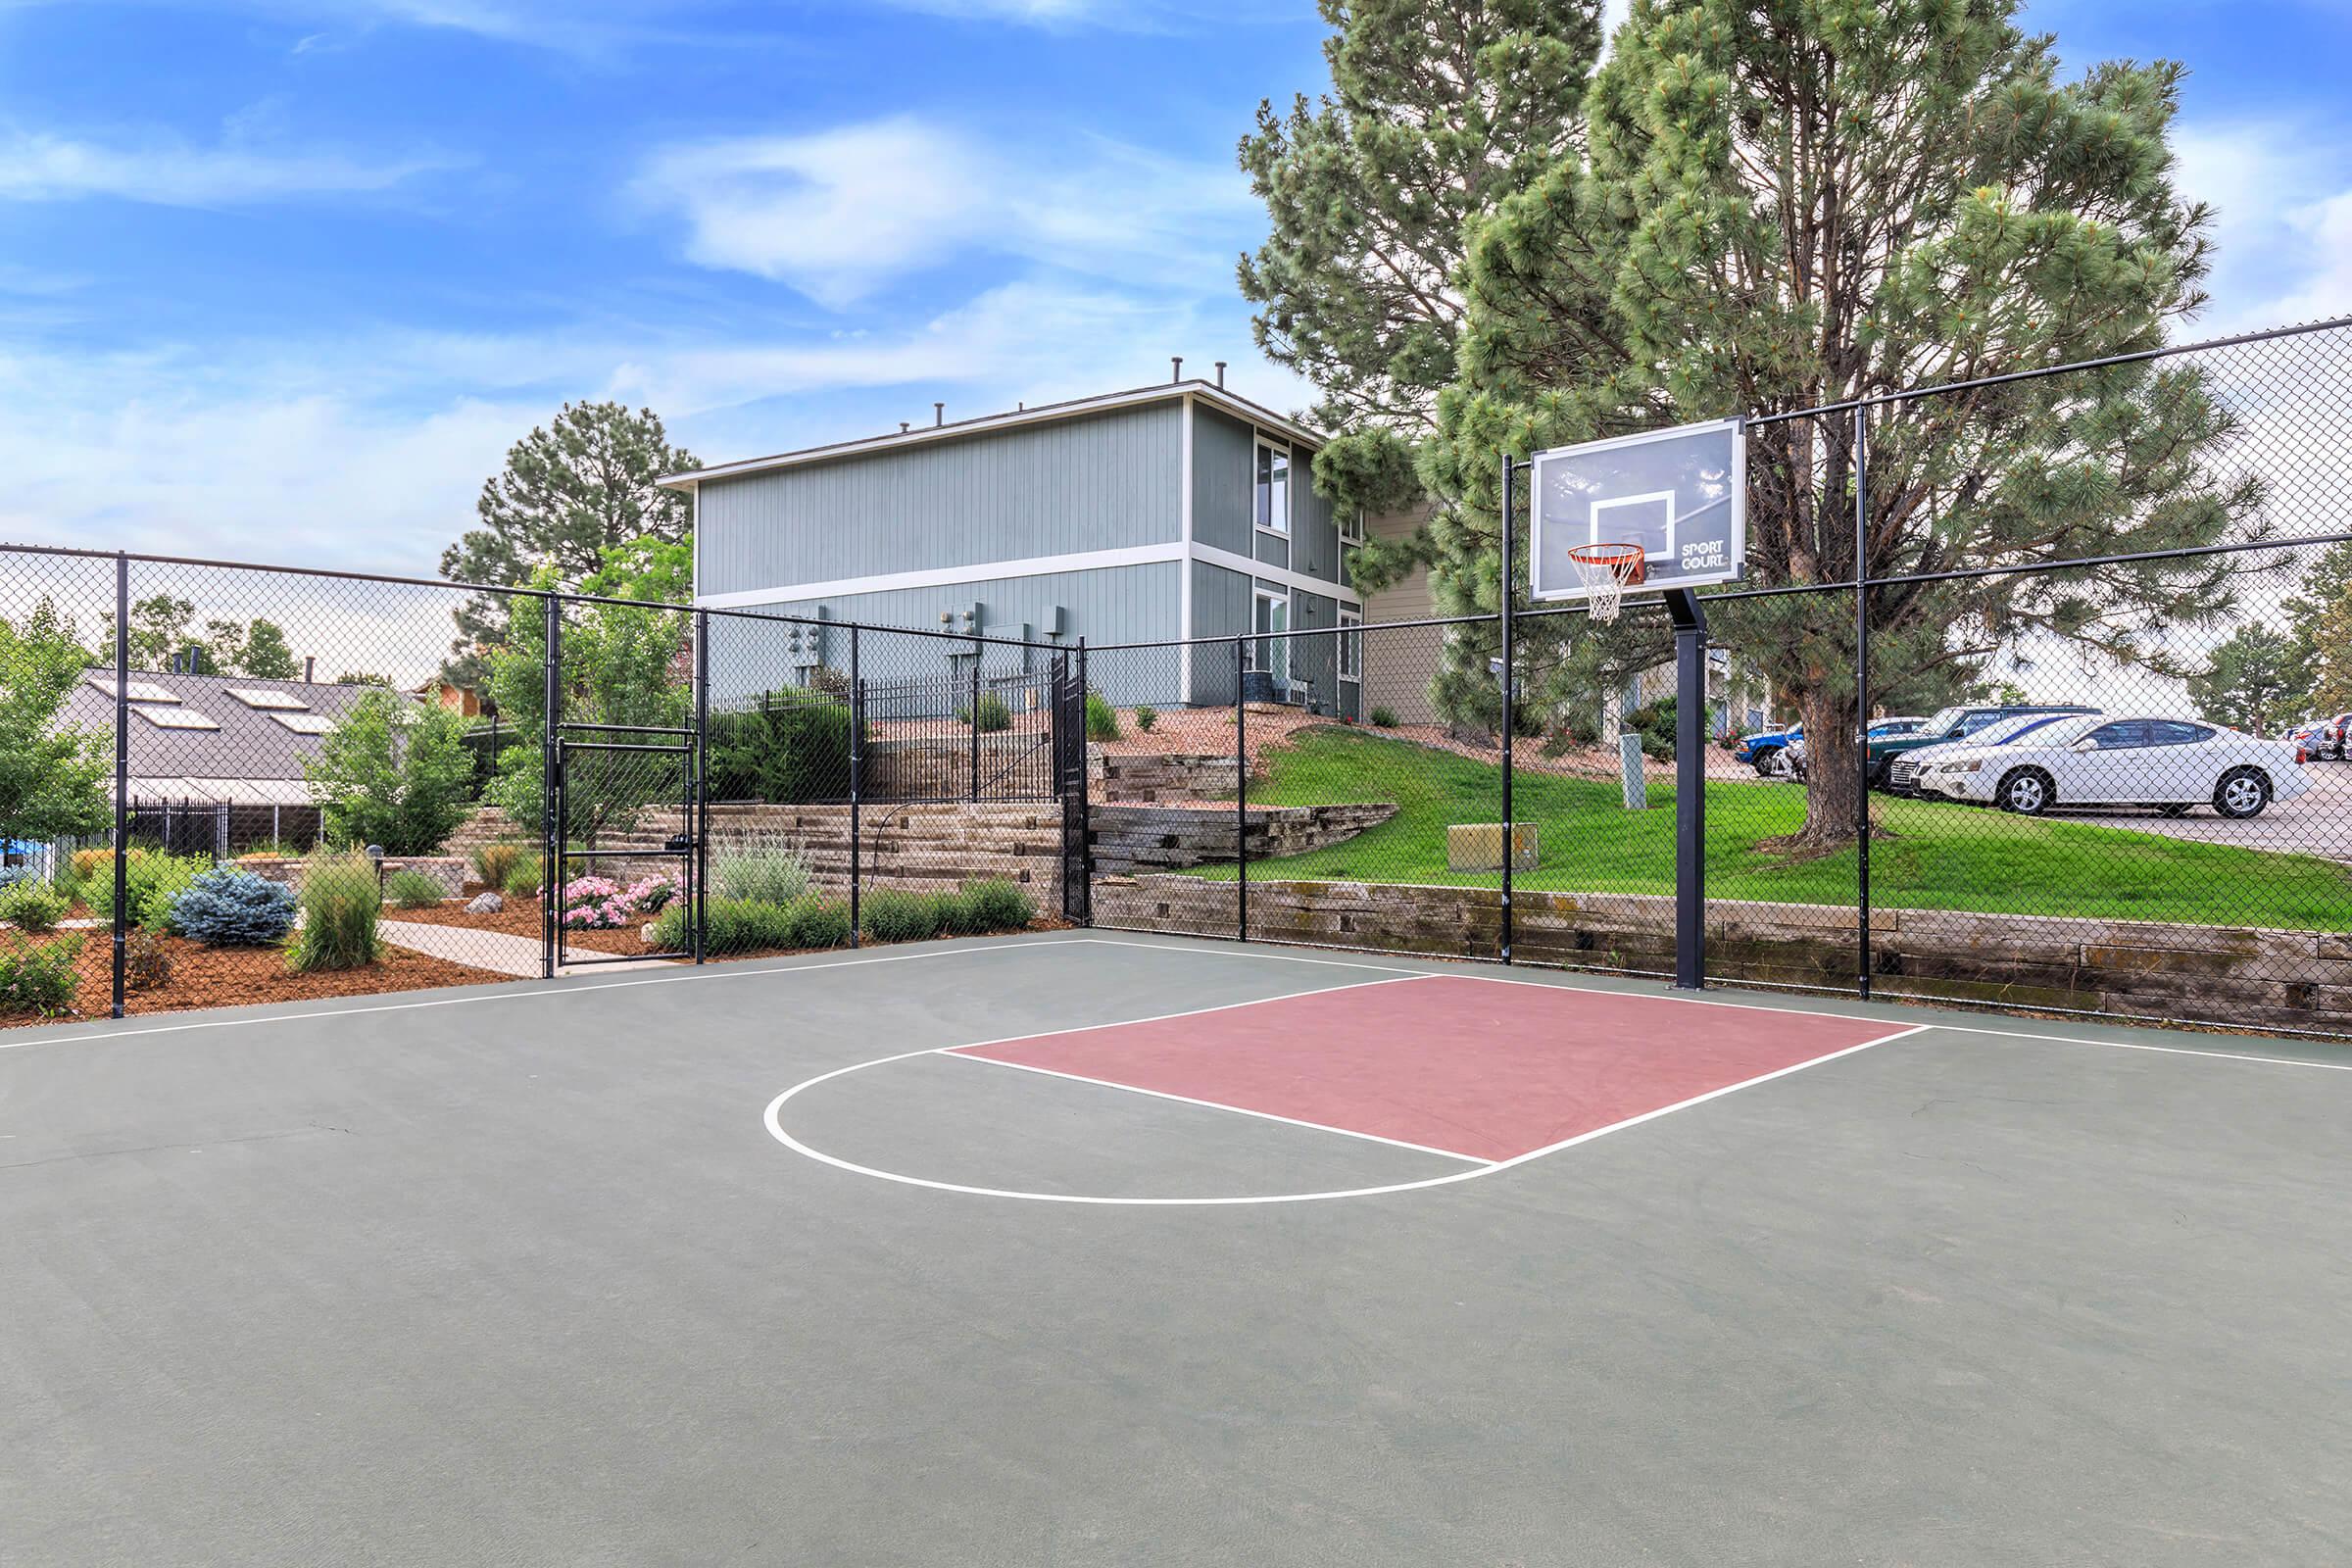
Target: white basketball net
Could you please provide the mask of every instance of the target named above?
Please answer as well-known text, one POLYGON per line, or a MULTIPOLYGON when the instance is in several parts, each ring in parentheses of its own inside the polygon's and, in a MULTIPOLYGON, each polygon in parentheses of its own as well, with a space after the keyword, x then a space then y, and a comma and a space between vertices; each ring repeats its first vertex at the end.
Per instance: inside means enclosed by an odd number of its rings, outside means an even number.
POLYGON ((1603 624, 1612 623, 1622 614, 1624 589, 1642 574, 1644 553, 1636 545, 1598 545, 1571 550, 1567 556, 1585 588, 1592 620, 1603 624))

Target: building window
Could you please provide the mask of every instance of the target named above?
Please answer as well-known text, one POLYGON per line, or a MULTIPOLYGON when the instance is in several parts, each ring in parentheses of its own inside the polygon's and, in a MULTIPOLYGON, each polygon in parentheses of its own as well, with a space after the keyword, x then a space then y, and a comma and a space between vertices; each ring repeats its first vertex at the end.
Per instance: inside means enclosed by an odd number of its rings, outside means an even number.
POLYGON ((1253 593, 1252 630, 1256 635, 1247 645, 1249 669, 1272 673, 1279 682, 1288 681, 1290 638, 1281 634, 1289 631, 1290 601, 1288 595, 1277 591, 1260 588, 1253 593))
POLYGON ((1260 440, 1255 449, 1254 520, 1256 528, 1287 534, 1291 531, 1290 486, 1290 455, 1287 449, 1260 440))
POLYGON ((1338 523, 1340 540, 1345 544, 1360 545, 1365 539, 1363 514, 1361 509, 1341 515, 1338 523))
POLYGON ((1361 634, 1362 616, 1359 612, 1343 608, 1339 613, 1339 624, 1342 629, 1338 641, 1338 674, 1342 680, 1360 680, 1362 672, 1362 641, 1361 634))

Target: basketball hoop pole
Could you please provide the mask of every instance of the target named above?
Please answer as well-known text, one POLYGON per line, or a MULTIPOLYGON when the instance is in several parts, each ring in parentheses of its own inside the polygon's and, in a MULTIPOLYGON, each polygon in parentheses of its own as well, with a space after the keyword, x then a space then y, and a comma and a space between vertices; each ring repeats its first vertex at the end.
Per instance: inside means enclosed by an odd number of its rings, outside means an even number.
POLYGON ((1662 596, 1674 629, 1677 668, 1676 807, 1676 989, 1698 990, 1705 986, 1704 938, 1705 760, 1706 713, 1705 662, 1706 621, 1697 598, 1688 589, 1668 588, 1662 596))
POLYGON ((1500 500, 1500 613, 1501 815, 1501 853, 1499 929, 1499 961, 1511 965, 1514 939, 1513 865, 1516 839, 1513 812, 1513 774, 1515 731, 1513 652, 1514 590, 1515 578, 1514 550, 1515 473, 1518 467, 1507 447, 1502 450, 1500 500))

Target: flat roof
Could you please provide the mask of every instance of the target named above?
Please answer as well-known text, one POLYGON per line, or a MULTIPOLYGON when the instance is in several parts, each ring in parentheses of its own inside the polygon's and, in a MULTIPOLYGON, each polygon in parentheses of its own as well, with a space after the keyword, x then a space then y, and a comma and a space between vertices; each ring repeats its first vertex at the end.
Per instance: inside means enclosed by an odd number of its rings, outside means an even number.
POLYGON ((656 481, 662 486, 691 492, 703 480, 730 477, 811 463, 871 454, 918 444, 1190 396, 1306 447, 1319 447, 1324 437, 1307 427, 1204 380, 1186 379, 1103 395, 1025 407, 1005 412, 719 465, 666 475, 656 481))

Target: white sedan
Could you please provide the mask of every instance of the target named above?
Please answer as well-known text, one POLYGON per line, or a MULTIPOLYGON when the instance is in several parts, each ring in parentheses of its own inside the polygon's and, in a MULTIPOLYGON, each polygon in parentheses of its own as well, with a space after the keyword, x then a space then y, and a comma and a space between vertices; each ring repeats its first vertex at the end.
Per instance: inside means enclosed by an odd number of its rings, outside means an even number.
POLYGON ((1934 794, 2033 815, 2068 807, 2139 806, 2177 816, 2199 805, 2209 805, 2224 817, 2242 819, 2259 815, 2273 800, 2292 799, 2312 787, 2291 747, 2195 720, 2164 716, 2123 717, 2094 713, 2041 726, 1999 745, 1956 745, 1937 748, 1932 762, 1934 794))

